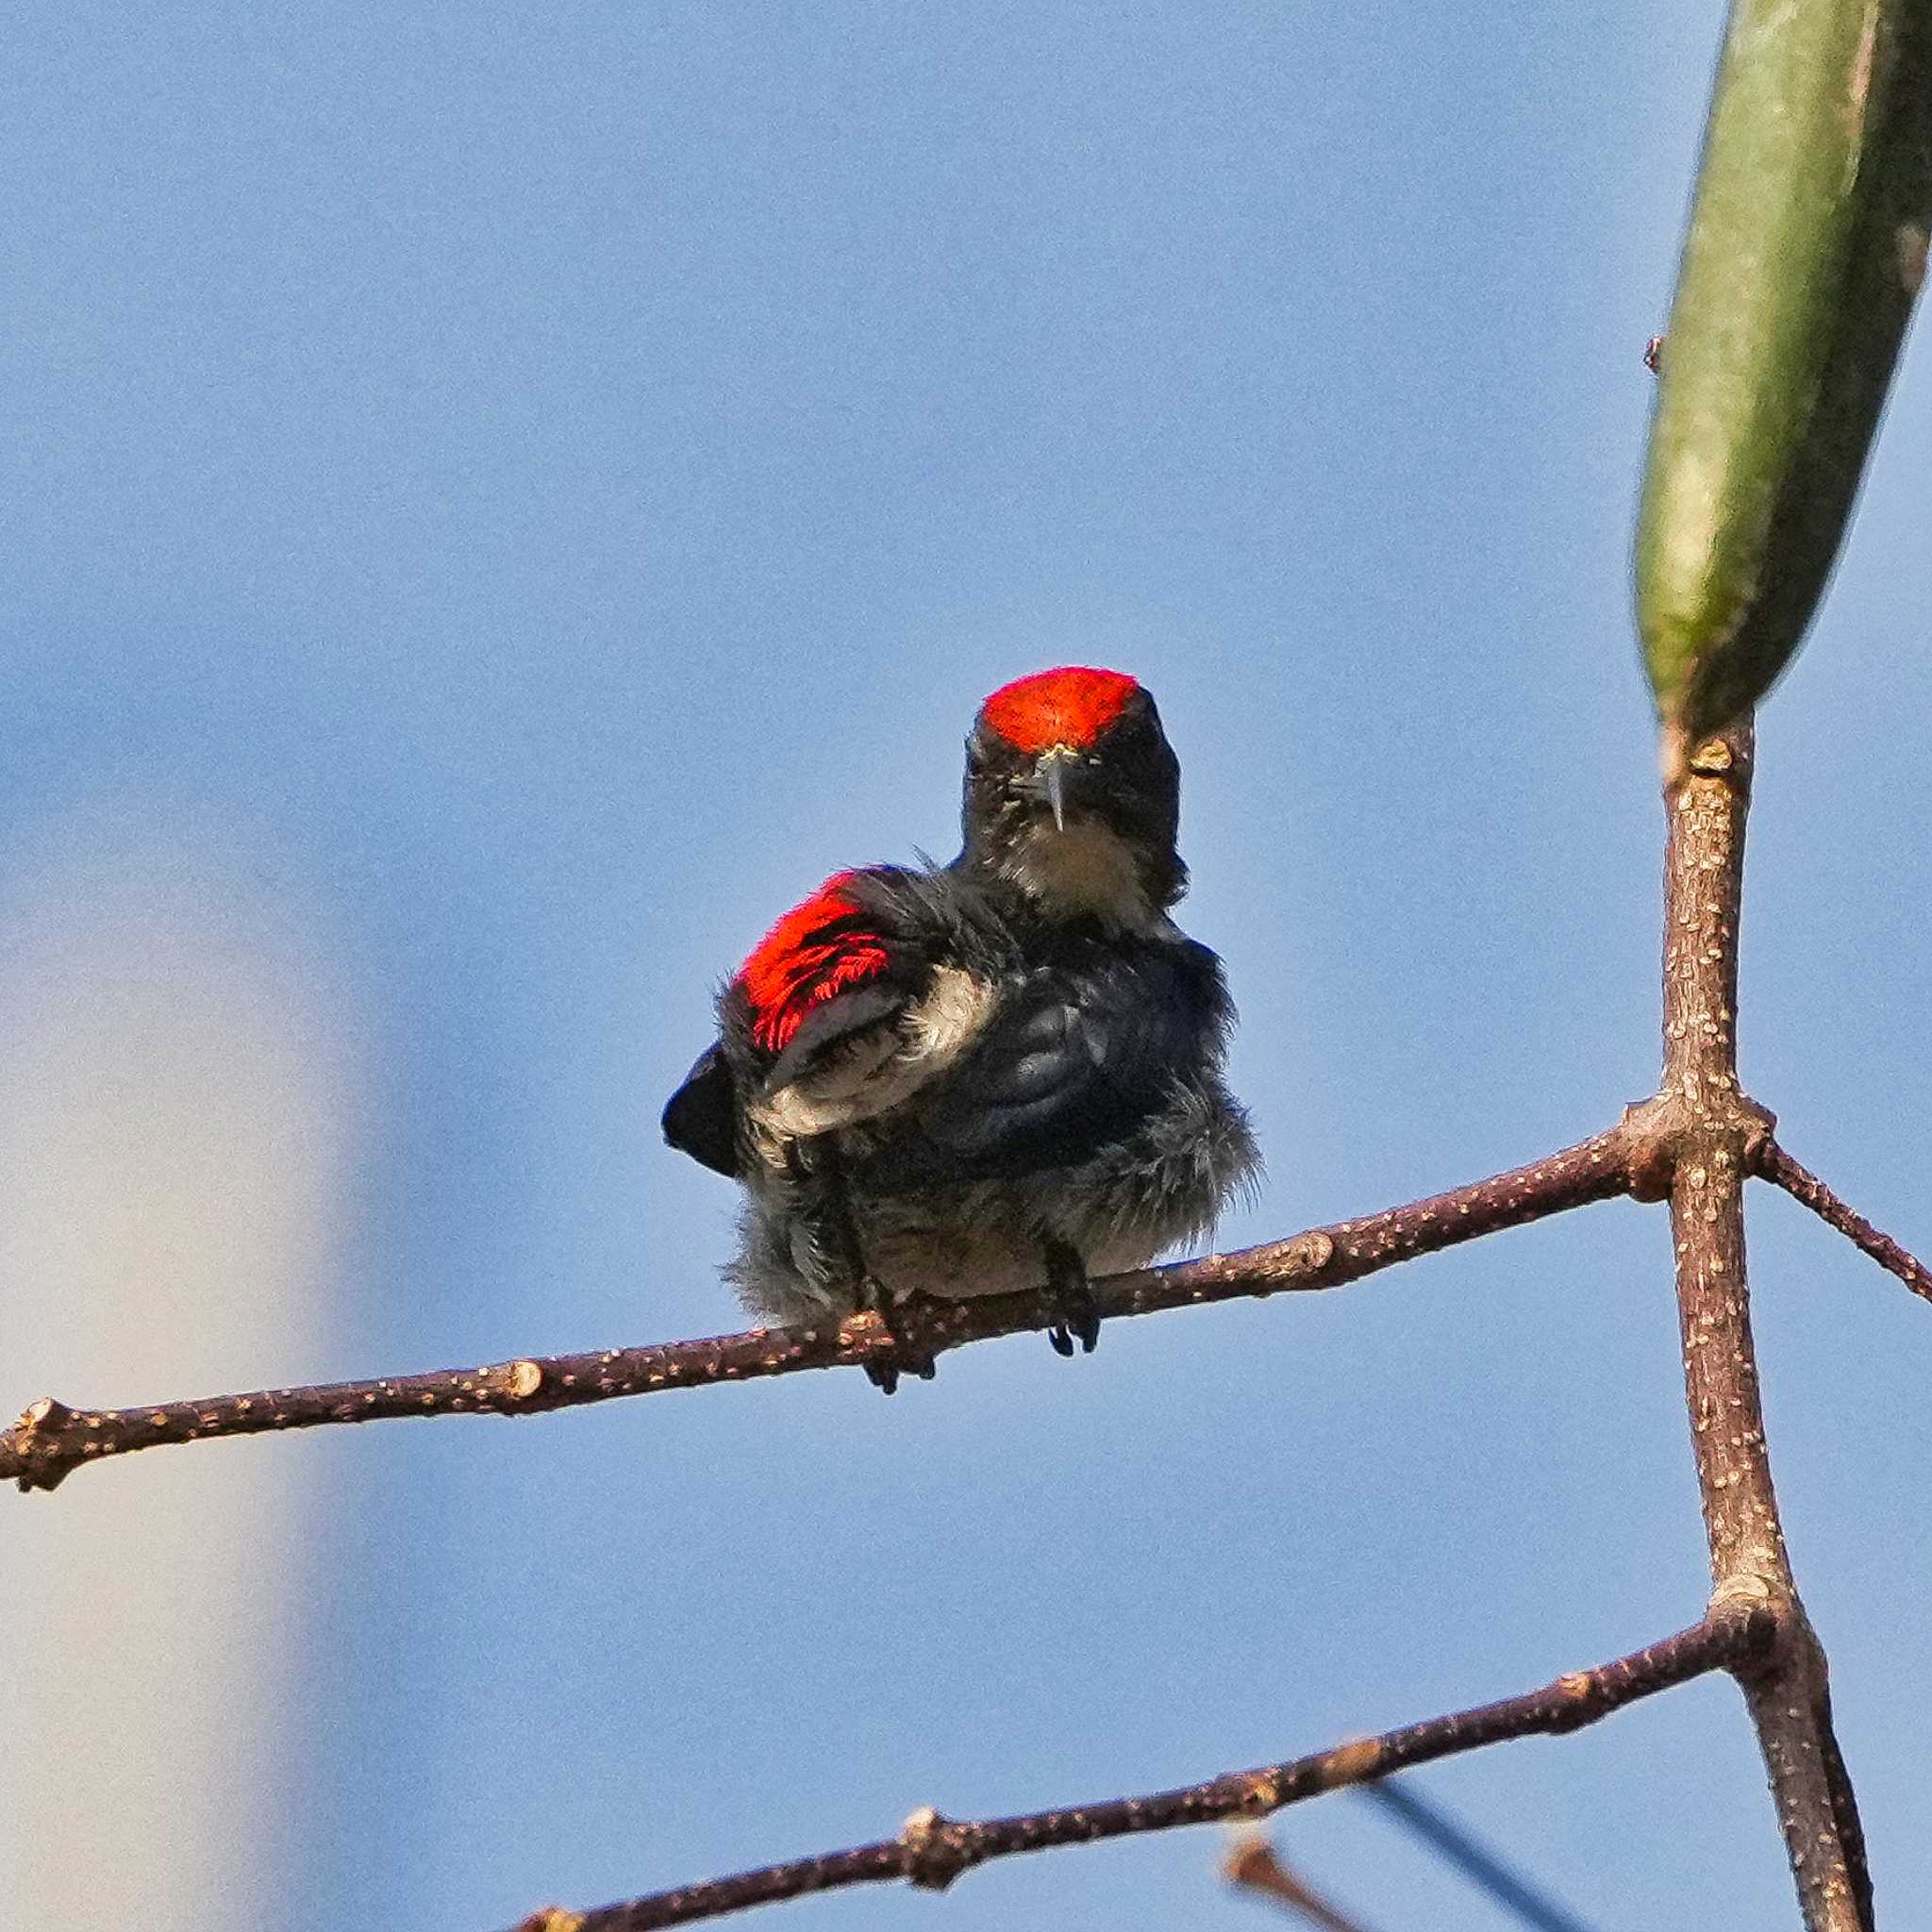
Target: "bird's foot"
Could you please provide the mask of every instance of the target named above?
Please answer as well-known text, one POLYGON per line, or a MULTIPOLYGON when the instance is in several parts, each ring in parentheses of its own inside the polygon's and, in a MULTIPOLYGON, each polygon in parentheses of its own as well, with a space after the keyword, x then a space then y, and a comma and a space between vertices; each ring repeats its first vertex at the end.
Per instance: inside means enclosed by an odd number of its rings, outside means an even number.
POLYGON ((1082 1257, 1072 1246, 1051 1238, 1043 1243, 1048 1285, 1057 1318, 1046 1333, 1051 1345, 1061 1357, 1073 1357, 1076 1338, 1084 1353, 1092 1353, 1097 1342, 1102 1319, 1091 1289, 1082 1257))
POLYGON ((890 1347, 876 1359, 868 1359, 863 1365, 866 1375, 883 1394, 893 1394, 903 1374, 924 1380, 934 1380, 937 1363, 931 1354, 915 1349, 908 1341, 906 1331, 908 1313, 921 1298, 915 1294, 895 1298, 875 1276, 865 1274, 859 1285, 859 1307, 876 1316, 886 1334, 890 1347))

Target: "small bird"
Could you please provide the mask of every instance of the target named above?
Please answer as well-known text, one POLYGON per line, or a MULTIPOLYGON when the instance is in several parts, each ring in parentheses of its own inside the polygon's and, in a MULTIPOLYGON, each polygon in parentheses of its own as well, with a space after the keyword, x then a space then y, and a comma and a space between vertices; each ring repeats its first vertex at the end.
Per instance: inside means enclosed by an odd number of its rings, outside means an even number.
MULTIPOLYGON (((1136 1267, 1208 1231, 1233 1194, 1254 1185, 1261 1165, 1244 1111, 1223 1084, 1223 1060, 1233 1014, 1219 959, 1170 919, 1189 876, 1176 850, 1179 769, 1149 692, 1122 672, 1064 666, 1018 679, 985 700, 967 743, 960 855, 945 867, 876 866, 836 874, 771 927, 718 998, 719 1040, 700 1057, 662 1114, 668 1142, 745 1187, 738 1254, 724 1271, 754 1316, 800 1322, 873 1307, 887 1321, 912 1296, 968 1296, 1047 1283, 1060 1316, 1049 1338, 1062 1355, 1098 1339, 1089 1277, 1136 1267)), ((933 1365, 903 1355, 871 1373, 890 1393, 900 1368, 929 1377, 933 1365)))

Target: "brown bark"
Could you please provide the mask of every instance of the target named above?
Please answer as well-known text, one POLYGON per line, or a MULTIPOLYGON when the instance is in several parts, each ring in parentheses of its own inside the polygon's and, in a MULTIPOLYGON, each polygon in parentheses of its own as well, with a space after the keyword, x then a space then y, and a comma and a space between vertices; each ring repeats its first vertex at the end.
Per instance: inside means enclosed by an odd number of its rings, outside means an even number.
MULTIPOLYGON (((1711 1565, 1712 1593, 1705 1623, 1659 1645, 1517 1699, 1415 1725, 1332 1752, 1169 1792, 1017 1818, 962 1824, 922 1810, 896 1840, 744 1874, 578 1915, 549 1911, 527 1921, 525 1932, 645 1932, 842 1885, 900 1879, 937 1889, 989 1857, 1214 1819, 1261 1816, 1299 1798, 1506 1738, 1571 1728, 1624 1703, 1717 1667, 1737 1676, 1759 1738, 1807 1932, 1873 1932, 1872 1896, 1856 1802, 1832 1728, 1825 1659, 1796 1591, 1784 1542, 1766 1449, 1749 1307, 1742 1208, 1743 1181, 1753 1173, 1781 1174, 1771 1116, 1742 1092, 1736 1062, 1738 942, 1753 745, 1749 727, 1681 751, 1669 764, 1664 963, 1664 1074, 1657 1095, 1628 1112, 1620 1127, 1561 1158, 1565 1204, 1590 1174, 1614 1174, 1640 1198, 1670 1201, 1689 1409, 1711 1565)), ((1522 1202, 1546 1196, 1549 1164, 1485 1184, 1480 1207, 1457 1194, 1315 1236, 1336 1243, 1320 1266, 1379 1253, 1369 1228, 1401 1251, 1477 1217, 1523 1218, 1522 1202)))
MULTIPOLYGON (((259 1391, 114 1410, 76 1410, 48 1396, 32 1405, 0 1439, 0 1481, 12 1480, 23 1490, 51 1490, 82 1463, 162 1444, 378 1420, 480 1413, 522 1415, 667 1390, 892 1360, 896 1347, 917 1359, 990 1338, 1053 1326, 1064 1312, 1045 1288, 949 1302, 924 1301, 893 1316, 898 1343, 874 1316, 650 1346, 608 1350, 370 1380, 259 1391)), ((1406 1260, 1632 1190, 1629 1130, 1623 1124, 1542 1160, 1407 1205, 1244 1250, 1107 1277, 1091 1285, 1096 1309, 1108 1321, 1232 1299, 1339 1287, 1406 1260)))
POLYGON ((1737 1672, 1758 1733, 1808 1932, 1871 1932, 1871 1890, 1855 1799, 1832 1730, 1825 1659, 1799 1597, 1787 1555, 1768 1457, 1750 1318, 1742 1205, 1743 1183, 1770 1146, 1771 1117, 1745 1096, 1738 1081, 1736 1044, 1739 923, 1753 746, 1749 726, 1694 748, 1682 779, 1668 790, 1664 991, 1665 1078, 1655 1107, 1657 1127, 1672 1157, 1670 1197, 1690 1418, 1711 1562, 1713 1613, 1753 1607, 1769 1612, 1776 1639, 1766 1653, 1737 1672))
POLYGON ((1799 1201, 1924 1299, 1932 1300, 1932 1274, 1914 1256, 1855 1211, 1825 1184, 1774 1142, 1763 1150, 1757 1172, 1799 1201))
POLYGON ((1691 1628, 1594 1669, 1573 1673, 1529 1693, 1429 1720, 1291 1761, 1226 1774, 1200 1785, 1042 1812, 975 1822, 948 1820, 927 1807, 914 1813, 895 1838, 850 1849, 778 1864, 582 1912, 545 1907, 523 1921, 515 1932, 651 1932, 852 1885, 902 1881, 941 1890, 966 1871, 993 1858, 1191 1824, 1263 1817, 1307 1797, 1386 1776, 1416 1765, 1515 1738, 1566 1733, 1597 1721, 1626 1705, 1715 1670, 1746 1668, 1774 1635, 1772 1618, 1755 1607, 1725 1607, 1691 1628))
MULTIPOLYGON (((1776 1146, 1772 1118, 1741 1091, 1736 1051, 1739 918, 1753 749, 1749 727, 1674 753, 1668 764, 1663 1084, 1611 1129, 1543 1160, 1440 1195, 1246 1250, 1111 1277, 1092 1284, 1097 1311, 1108 1320, 1240 1297, 1335 1287, 1423 1255, 1620 1193, 1671 1204, 1689 1410, 1711 1562, 1712 1594, 1705 1623, 1648 1650, 1506 1703, 1429 1721, 1367 1742, 1165 1793, 974 1824, 918 1812, 896 1839, 578 1915, 555 1910, 527 1924, 608 1932, 678 1924, 837 1885, 900 1879, 935 1888, 987 1857, 1220 1818, 1258 1816, 1307 1795, 1506 1738, 1567 1729, 1700 1672, 1728 1668, 1740 1680, 1760 1740, 1808 1932, 1872 1932, 1872 1897, 1856 1803, 1832 1729, 1826 1663, 1792 1580, 1767 1457, 1749 1308, 1741 1192, 1747 1175, 1773 1179, 1929 1299, 1932 1276, 1776 1146)), ((889 1332, 873 1314, 842 1322, 369 1381, 269 1391, 120 1410, 77 1411, 47 1397, 0 1437, 0 1477, 51 1490, 80 1463, 161 1443, 397 1417, 483 1412, 520 1415, 629 1395, 836 1366, 877 1366, 900 1352, 929 1356, 995 1336, 1052 1326, 1063 1311, 1045 1289, 909 1307, 889 1332)))

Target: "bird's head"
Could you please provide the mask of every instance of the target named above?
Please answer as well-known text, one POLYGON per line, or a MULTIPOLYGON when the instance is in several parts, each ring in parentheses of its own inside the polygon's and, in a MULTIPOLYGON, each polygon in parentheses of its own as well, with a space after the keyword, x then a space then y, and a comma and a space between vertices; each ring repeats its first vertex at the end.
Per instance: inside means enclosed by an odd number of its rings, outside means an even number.
POLYGON ((1133 678, 1117 671, 1062 666, 1010 682, 985 700, 968 741, 963 809, 964 864, 1004 879, 1053 918, 1094 917, 1111 927, 1139 928, 1159 918, 1184 892, 1187 874, 1175 849, 1178 819, 1178 762, 1164 735, 1152 696, 1133 678))

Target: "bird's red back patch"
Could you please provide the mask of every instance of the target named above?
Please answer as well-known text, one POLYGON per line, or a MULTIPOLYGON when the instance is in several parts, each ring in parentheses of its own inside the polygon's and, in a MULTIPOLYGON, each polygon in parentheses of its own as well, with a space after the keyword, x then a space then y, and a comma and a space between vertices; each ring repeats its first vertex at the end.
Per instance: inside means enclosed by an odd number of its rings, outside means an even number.
POLYGON ((1048 670, 1013 681, 993 693, 981 708, 984 721, 1014 748, 1034 756, 1057 744, 1090 746, 1118 717, 1141 686, 1129 675, 1109 670, 1069 666, 1048 670))
POLYGON ((811 896, 779 919, 742 964, 738 976, 751 1007, 753 1043, 769 1053, 781 1053, 812 1009, 850 987, 885 974, 891 962, 881 937, 867 928, 863 909, 845 889, 855 874, 848 870, 832 875, 811 896))

